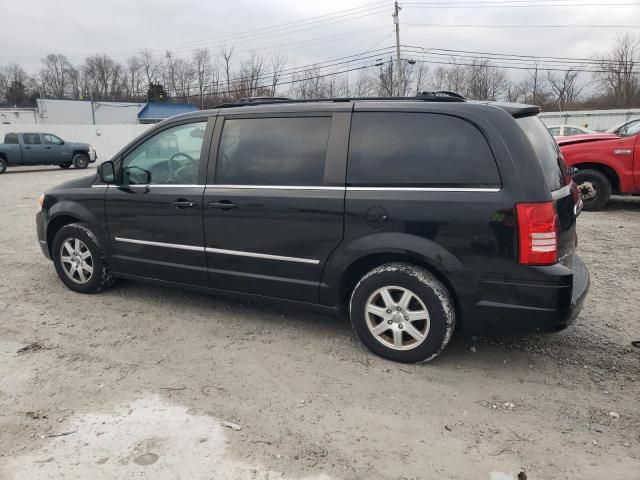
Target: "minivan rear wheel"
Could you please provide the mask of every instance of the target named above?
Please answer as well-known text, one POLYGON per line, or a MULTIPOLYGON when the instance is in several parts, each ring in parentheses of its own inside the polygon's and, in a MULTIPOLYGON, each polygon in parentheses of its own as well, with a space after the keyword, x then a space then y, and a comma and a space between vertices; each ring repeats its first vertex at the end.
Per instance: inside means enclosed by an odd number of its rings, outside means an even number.
POLYGON ((365 274, 353 290, 349 307, 351 322, 356 333, 361 340, 372 352, 390 360, 407 363, 423 362, 431 360, 443 351, 450 339, 455 327, 455 310, 452 298, 446 287, 429 272, 423 268, 407 263, 394 262, 382 265, 365 274))
POLYGON ((591 211, 596 211, 602 209, 609 200, 612 192, 611 183, 606 175, 601 172, 596 170, 587 169, 585 170, 580 170, 572 177, 577 186, 584 206, 584 210, 591 211))

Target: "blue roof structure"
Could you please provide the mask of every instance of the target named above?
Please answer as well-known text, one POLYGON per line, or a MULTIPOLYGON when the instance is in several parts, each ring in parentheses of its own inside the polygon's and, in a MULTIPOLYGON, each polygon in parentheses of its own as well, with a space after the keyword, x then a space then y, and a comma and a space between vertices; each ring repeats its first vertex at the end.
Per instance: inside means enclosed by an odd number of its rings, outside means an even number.
POLYGON ((139 120, 162 120, 177 115, 190 112, 197 111, 200 109, 190 104, 162 103, 147 103, 145 107, 139 112, 138 117, 139 120))

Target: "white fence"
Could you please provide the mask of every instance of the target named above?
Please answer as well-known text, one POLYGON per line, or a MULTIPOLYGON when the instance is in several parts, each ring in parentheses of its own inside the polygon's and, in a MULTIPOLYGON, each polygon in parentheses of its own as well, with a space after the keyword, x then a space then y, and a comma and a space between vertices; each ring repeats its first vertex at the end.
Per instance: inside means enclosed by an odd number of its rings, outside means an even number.
POLYGON ((560 125, 571 125, 582 126, 597 131, 603 131, 634 118, 640 118, 640 109, 614 109, 612 110, 571 111, 563 112, 544 112, 540 114, 540 117, 547 126, 560 125))
POLYGON ((73 142, 84 142, 93 145, 97 152, 98 156, 98 162, 110 159, 119 150, 136 137, 154 125, 132 125, 132 124, 120 125, 32 125, 8 124, 10 125, 0 125, 0 142, 3 141, 5 134, 11 132, 41 132, 54 134, 66 141, 73 142))

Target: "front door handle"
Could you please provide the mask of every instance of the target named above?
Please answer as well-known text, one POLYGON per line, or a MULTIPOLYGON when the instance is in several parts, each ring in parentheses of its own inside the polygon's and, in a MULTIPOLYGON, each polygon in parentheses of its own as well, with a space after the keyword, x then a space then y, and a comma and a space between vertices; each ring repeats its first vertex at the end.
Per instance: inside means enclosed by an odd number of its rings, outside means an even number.
POLYGON ((171 201, 171 205, 178 209, 183 209, 196 207, 198 203, 194 202, 185 200, 177 200, 172 202, 171 201))
POLYGON ((229 201, 223 200, 224 201, 216 202, 212 202, 208 203, 208 207, 210 208, 214 208, 222 210, 229 210, 233 209, 237 207, 237 204, 229 201))

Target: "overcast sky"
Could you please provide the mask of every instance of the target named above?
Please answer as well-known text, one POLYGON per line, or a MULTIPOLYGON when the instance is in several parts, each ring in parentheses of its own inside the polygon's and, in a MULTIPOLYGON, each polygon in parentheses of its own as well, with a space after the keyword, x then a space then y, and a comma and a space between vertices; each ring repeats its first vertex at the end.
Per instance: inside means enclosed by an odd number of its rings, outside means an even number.
MULTIPOLYGON (((160 54, 167 49, 186 56, 195 48, 207 46, 216 52, 222 44, 234 45, 238 55, 246 55, 253 49, 266 56, 276 50, 286 55, 291 65, 300 65, 342 57, 394 44, 391 2, 365 2, 361 0, 233 0, 229 1, 159 0, 0 0, 0 63, 17 62, 30 72, 38 71, 40 59, 50 52, 62 53, 78 65, 88 53, 107 53, 120 61, 143 48, 152 48, 160 54), (291 23, 334 13, 300 26, 291 23), (263 29, 289 23, 288 27, 264 31, 263 29), (352 9, 342 14, 335 13, 352 9)), ((421 0, 404 3, 401 18, 401 43, 429 47, 546 56, 589 57, 609 46, 617 32, 628 31, 639 34, 640 28, 572 28, 581 25, 640 25, 640 3, 627 0, 531 0, 517 0, 509 5, 528 5, 528 9, 498 7, 499 0, 489 3, 476 0, 449 2, 442 0, 422 0, 422 5, 410 5, 421 0), (474 25, 568 25, 564 28, 489 28, 417 26, 411 24, 474 25), (553 6, 530 7, 534 3, 557 4, 553 6), (435 8, 460 6, 474 4, 473 8, 435 8)))

